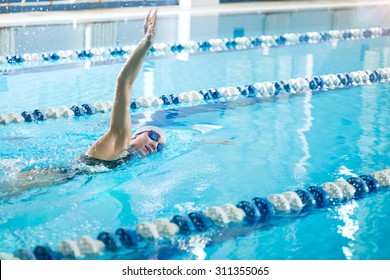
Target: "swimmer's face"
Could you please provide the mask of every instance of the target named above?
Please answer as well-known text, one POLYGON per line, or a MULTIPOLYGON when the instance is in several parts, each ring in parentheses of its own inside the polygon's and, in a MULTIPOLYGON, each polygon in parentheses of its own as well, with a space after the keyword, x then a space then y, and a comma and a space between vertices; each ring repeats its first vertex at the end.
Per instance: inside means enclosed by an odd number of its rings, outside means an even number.
POLYGON ((152 131, 146 131, 139 134, 137 134, 133 136, 130 144, 131 146, 136 148, 142 155, 145 155, 153 153, 162 151, 164 145, 163 144, 159 142, 160 138, 158 134, 156 132, 152 131))

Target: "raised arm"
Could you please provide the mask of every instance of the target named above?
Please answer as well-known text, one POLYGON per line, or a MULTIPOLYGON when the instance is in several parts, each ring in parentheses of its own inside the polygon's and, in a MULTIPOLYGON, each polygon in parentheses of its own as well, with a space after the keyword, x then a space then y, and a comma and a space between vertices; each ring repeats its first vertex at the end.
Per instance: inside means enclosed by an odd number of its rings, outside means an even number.
POLYGON ((145 19, 144 24, 144 31, 145 37, 140 42, 122 68, 117 78, 117 83, 111 118, 110 129, 113 133, 122 133, 125 131, 131 130, 130 103, 131 97, 131 89, 138 75, 147 53, 152 45, 155 34, 155 29, 157 17, 157 10, 151 10, 145 19))
POLYGON ((117 82, 111 115, 110 129, 90 147, 86 154, 93 157, 104 160, 112 160, 116 158, 129 146, 131 138, 131 123, 130 108, 131 92, 134 82, 138 75, 145 57, 153 42, 155 35, 155 29, 157 18, 157 10, 151 10, 145 19, 144 24, 144 33, 145 35, 124 65, 117 78, 117 82))

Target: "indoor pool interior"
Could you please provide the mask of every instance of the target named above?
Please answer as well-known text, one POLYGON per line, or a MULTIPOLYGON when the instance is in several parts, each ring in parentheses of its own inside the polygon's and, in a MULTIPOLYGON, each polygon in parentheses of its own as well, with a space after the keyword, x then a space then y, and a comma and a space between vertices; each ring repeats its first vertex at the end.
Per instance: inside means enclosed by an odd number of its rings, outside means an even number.
MULTIPOLYGON (((27 190, 18 179, 24 171, 39 168, 74 165, 77 159, 108 129, 110 120, 109 102, 113 97, 117 75, 132 48, 142 36, 143 17, 100 22, 79 22, 59 24, 0 26, 0 136, 0 251, 2 255, 25 259, 126 259, 211 260, 386 260, 390 258, 389 224, 390 136, 390 31, 390 5, 265 12, 256 10, 237 13, 182 14, 170 15, 161 7, 154 49, 147 57, 133 88, 131 110, 134 131, 144 125, 155 125, 165 129, 169 139, 162 153, 137 158, 112 170, 99 166, 66 182, 53 181, 46 186, 37 186, 30 177, 27 190), (355 195, 332 196, 322 183, 347 179, 355 195), (84 104, 96 107, 100 112, 78 116, 73 108, 84 104), (279 194, 285 192, 299 194, 300 207, 279 194), (311 40, 314 32, 331 36, 325 40, 311 40), (32 112, 37 109, 48 115, 41 121, 32 112), (198 225, 188 213, 197 213, 198 225), (285 34, 296 34, 296 42, 285 34), (377 173, 377 177, 356 177, 377 173), (314 77, 323 77, 313 86, 314 77), (255 201, 261 197, 262 209, 255 201), (74 55, 65 55, 69 49, 74 55)), ((330 184, 339 192, 337 184, 330 184)))

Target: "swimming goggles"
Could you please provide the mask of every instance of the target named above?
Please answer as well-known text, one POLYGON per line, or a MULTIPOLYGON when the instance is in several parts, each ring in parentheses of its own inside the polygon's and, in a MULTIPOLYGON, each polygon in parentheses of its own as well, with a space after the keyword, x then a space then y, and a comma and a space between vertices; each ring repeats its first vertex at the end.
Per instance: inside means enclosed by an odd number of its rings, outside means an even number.
MULTIPOLYGON (((158 133, 152 130, 150 130, 149 132, 148 130, 148 135, 151 140, 158 142, 158 141, 160 137, 158 133)), ((164 145, 160 143, 158 143, 157 148, 157 152, 161 152, 163 149, 164 145)))

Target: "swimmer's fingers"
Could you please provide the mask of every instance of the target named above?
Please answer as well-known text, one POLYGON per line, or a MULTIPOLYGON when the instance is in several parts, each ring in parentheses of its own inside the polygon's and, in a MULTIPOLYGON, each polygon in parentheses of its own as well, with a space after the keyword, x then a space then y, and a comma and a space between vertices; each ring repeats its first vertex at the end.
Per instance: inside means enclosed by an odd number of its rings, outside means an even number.
POLYGON ((157 19, 157 9, 154 9, 153 11, 148 18, 148 22, 146 24, 146 30, 145 34, 148 41, 153 41, 153 40, 155 36, 155 30, 157 19))
POLYGON ((148 33, 147 32, 148 26, 148 24, 150 20, 152 10, 149 10, 149 11, 144 21, 144 34, 148 33))

